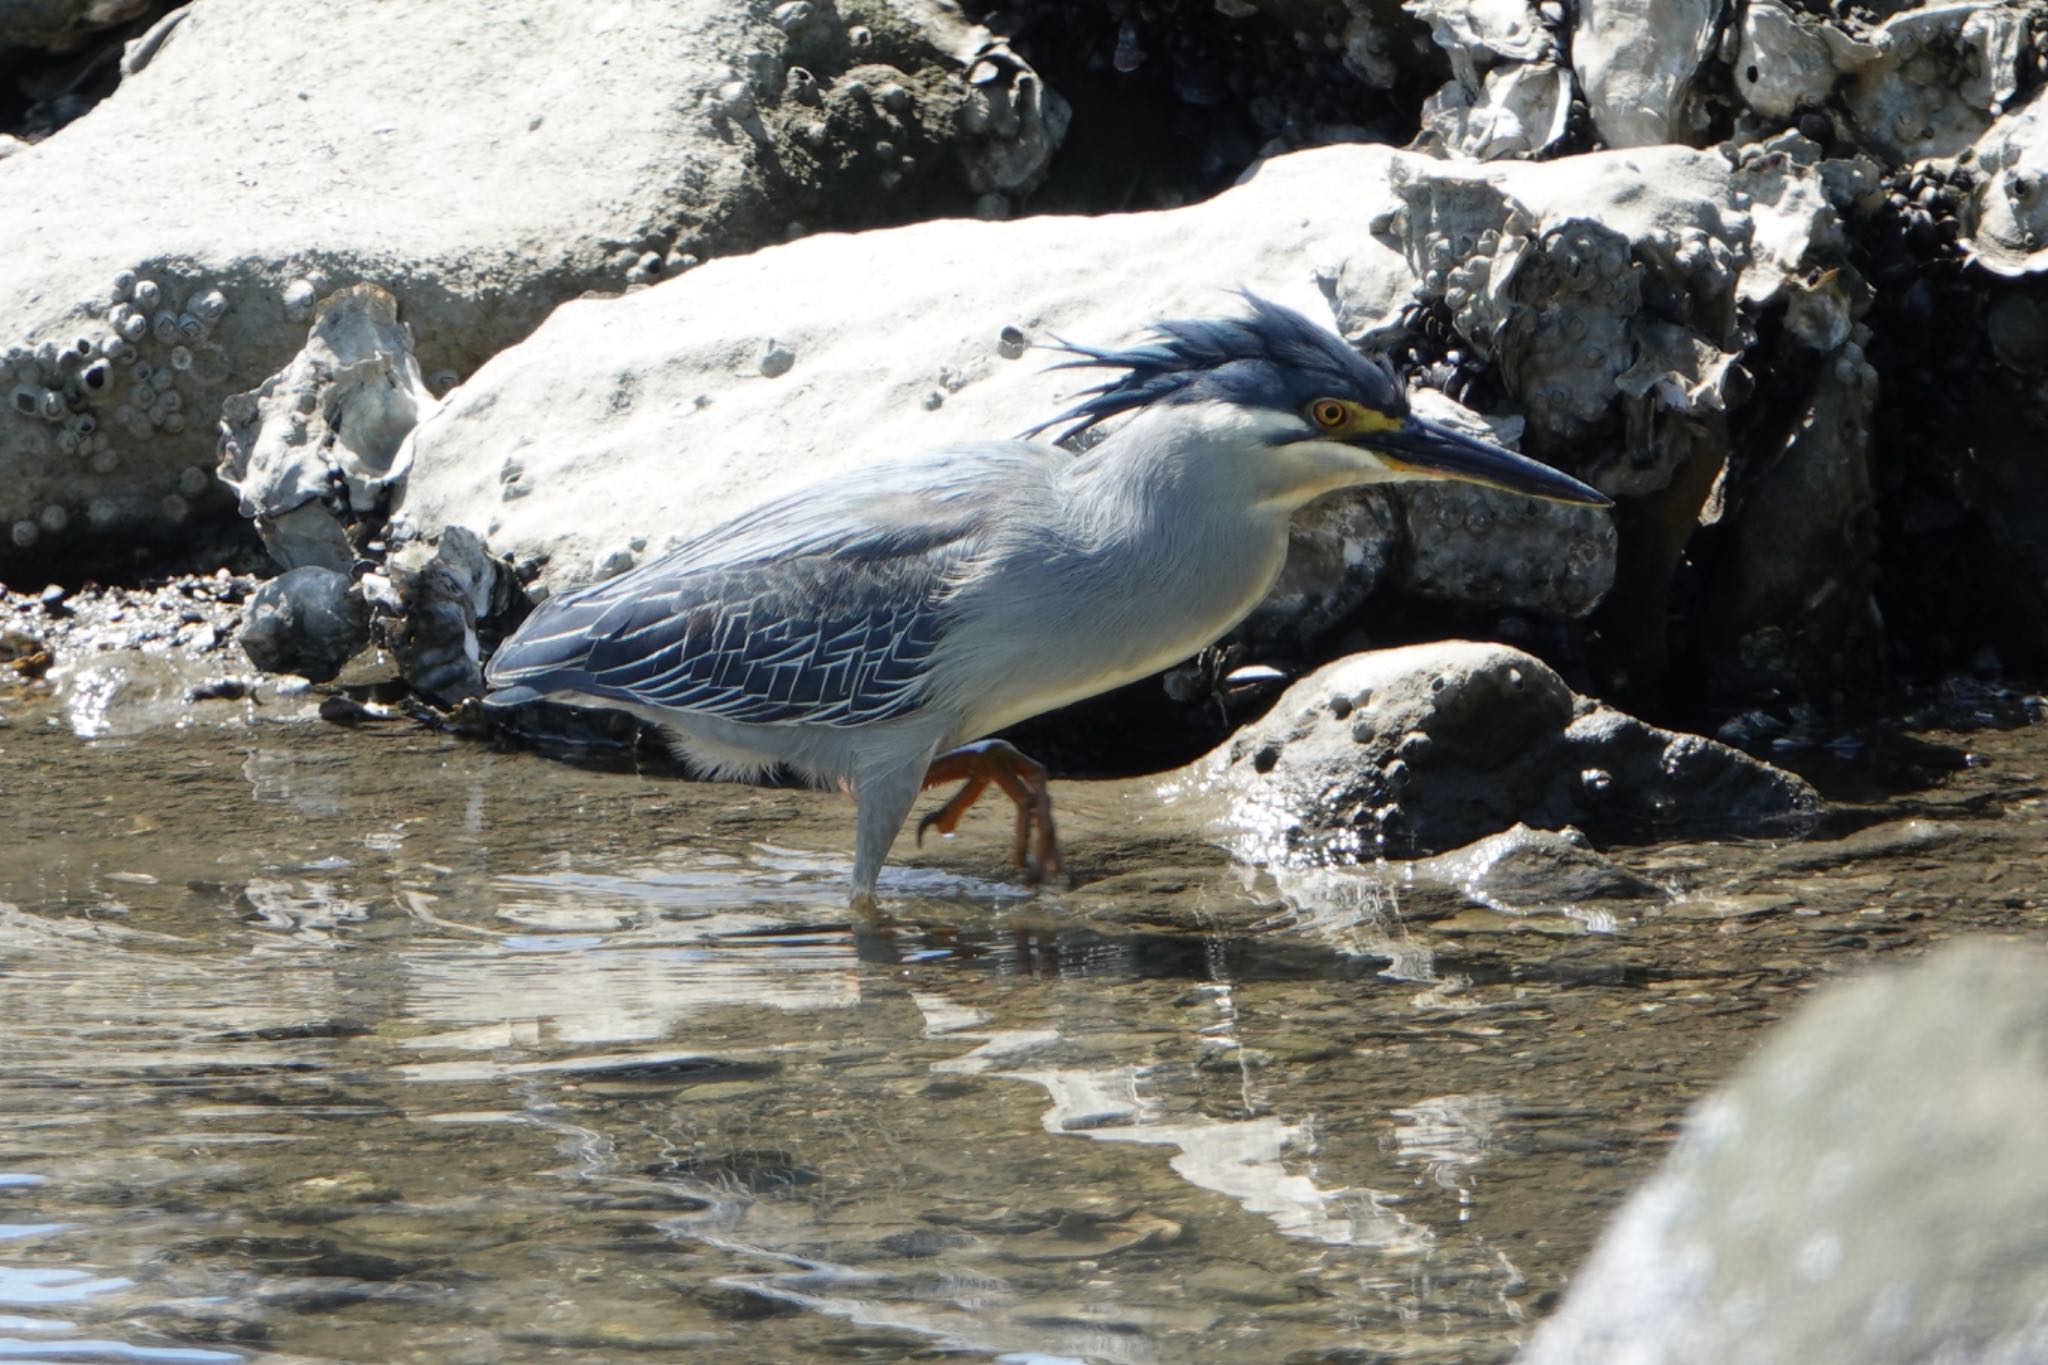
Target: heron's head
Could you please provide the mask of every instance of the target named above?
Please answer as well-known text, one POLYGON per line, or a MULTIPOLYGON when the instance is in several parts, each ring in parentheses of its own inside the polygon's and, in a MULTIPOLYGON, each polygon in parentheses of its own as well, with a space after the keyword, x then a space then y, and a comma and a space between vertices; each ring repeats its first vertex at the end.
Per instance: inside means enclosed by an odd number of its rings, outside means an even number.
POLYGON ((1155 323, 1148 343, 1118 352, 1062 343, 1076 358, 1062 364, 1122 371, 1085 394, 1081 402, 1025 434, 1034 435, 1065 423, 1069 436, 1117 414, 1156 407, 1182 410, 1191 430, 1215 434, 1266 464, 1256 482, 1276 500, 1298 505, 1335 488, 1383 482, 1433 479, 1463 481, 1567 503, 1608 506, 1610 500, 1590 486, 1534 460, 1412 414, 1400 379, 1385 361, 1363 355, 1335 333, 1288 308, 1246 292, 1244 317, 1155 323))

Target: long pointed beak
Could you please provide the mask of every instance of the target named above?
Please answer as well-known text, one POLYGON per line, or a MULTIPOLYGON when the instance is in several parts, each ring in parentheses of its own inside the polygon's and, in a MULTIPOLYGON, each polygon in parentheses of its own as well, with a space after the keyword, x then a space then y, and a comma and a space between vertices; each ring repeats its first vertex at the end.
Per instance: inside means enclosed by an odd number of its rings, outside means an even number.
POLYGON ((1360 441, 1394 467, 1414 477, 1447 479, 1473 483, 1558 502, 1596 506, 1612 506, 1611 499, 1590 486, 1540 462, 1411 414, 1396 429, 1376 433, 1360 441))

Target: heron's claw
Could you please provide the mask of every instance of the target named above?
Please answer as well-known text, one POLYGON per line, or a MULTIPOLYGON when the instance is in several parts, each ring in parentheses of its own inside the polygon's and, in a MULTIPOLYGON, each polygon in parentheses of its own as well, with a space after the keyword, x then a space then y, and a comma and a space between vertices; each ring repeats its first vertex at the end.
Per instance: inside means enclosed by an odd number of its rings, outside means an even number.
POLYGON ((952 834, 962 816, 992 783, 1012 799, 1017 809, 1013 859, 1027 883, 1034 885, 1063 872, 1045 768, 1004 741, 990 739, 956 749, 934 759, 923 782, 926 787, 957 780, 965 782, 960 791, 938 809, 919 818, 916 834, 920 846, 926 830, 934 827, 942 834, 952 834))

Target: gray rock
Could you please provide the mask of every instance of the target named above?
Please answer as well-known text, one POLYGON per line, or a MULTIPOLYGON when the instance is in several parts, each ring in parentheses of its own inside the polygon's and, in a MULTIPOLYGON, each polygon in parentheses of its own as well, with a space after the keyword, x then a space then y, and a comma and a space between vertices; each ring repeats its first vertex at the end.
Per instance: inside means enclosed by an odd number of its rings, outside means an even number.
POLYGON ((1968 245, 1975 260, 2000 275, 2012 278, 2037 275, 2048 269, 2048 102, 2037 97, 2017 112, 1992 125, 1975 145, 1973 160, 1977 168, 1976 187, 1965 210, 1968 245))
POLYGON ((320 305, 305 347, 285 368, 248 393, 232 395, 223 406, 218 476, 237 493, 242 514, 253 519, 272 558, 286 570, 312 564, 346 572, 357 555, 346 539, 345 526, 378 514, 387 489, 405 470, 399 459, 403 440, 438 404, 424 383, 413 354, 411 330, 399 321, 397 300, 376 285, 361 284, 336 292, 320 305))
POLYGON ((1448 154, 1479 159, 1531 155, 1556 144, 1566 133, 1572 95, 1571 71, 1559 64, 1557 45, 1536 5, 1520 0, 1406 0, 1403 8, 1430 23, 1432 40, 1450 57, 1455 79, 1427 100, 1421 114, 1425 135, 1448 154))
MULTIPOLYGON (((1421 286, 1418 294, 1445 307, 1482 358, 1493 362, 1522 408, 1530 450, 1586 460, 1589 445, 1600 477, 1625 496, 1664 488, 1691 447, 1665 438, 1669 429, 1716 417, 1728 407, 1727 370, 1746 340, 1737 311, 1743 261, 1769 240, 1805 244, 1812 236, 1806 220, 1829 209, 1824 199, 1796 204, 1764 233, 1751 215, 1735 210, 1734 169, 1725 157, 1671 147, 1626 154, 1596 154, 1546 163, 1500 163, 1479 168, 1401 167, 1395 178, 1402 205, 1378 230, 1401 248, 1421 286), (1670 322, 1671 308, 1646 309, 1651 291, 1685 300, 1686 325, 1670 322), (1628 430, 1620 449, 1599 438, 1619 420, 1628 430)), ((1751 268, 1769 278, 1794 264, 1760 250, 1751 268)))
POLYGON ((1552 670, 1531 656, 1499 644, 1445 642, 1355 655, 1326 666, 1293 685, 1268 714, 1195 765, 1199 784, 1223 795, 1243 853, 1255 861, 1334 860, 1446 850, 1520 823, 1551 828, 1573 825, 1605 838, 1681 828, 1689 833, 1799 827, 1818 813, 1819 800, 1803 781, 1709 739, 1659 729, 1574 693, 1552 670))
POLYGON ((2020 1365, 2048 1358, 2048 1162, 2041 1159, 2041 1134, 2048 1129, 2048 997, 2041 992, 2048 956, 2031 943, 1983 940, 1946 946, 1926 962, 1833 989, 1775 1032, 1728 1083, 1693 1113, 1674 1152, 1613 1220, 1555 1317, 1540 1326, 1520 1365, 1626 1360, 1637 1365, 1905 1365, 1936 1361, 2020 1365))
POLYGON ((367 585, 384 613, 378 620, 378 637, 395 658, 402 676, 418 693, 444 706, 482 693, 481 649, 477 633, 478 622, 502 616, 516 600, 518 586, 510 564, 490 554, 479 537, 462 527, 447 527, 431 542, 412 541, 392 551, 381 582, 367 585))
POLYGON ((254 388, 298 352, 315 299, 368 279, 400 299, 426 369, 467 375, 568 298, 631 285, 640 263, 742 250, 781 238, 792 220, 833 227, 949 206, 963 212, 984 189, 1022 195, 1044 175, 1065 111, 1022 61, 946 8, 919 0, 876 0, 864 48, 828 5, 797 33, 784 33, 760 10, 701 0, 649 9, 630 3, 531 8, 471 0, 407 0, 337 7, 308 0, 206 0, 89 116, 0 163, 0 237, 9 247, 0 282, 0 354, 11 354, 0 389, 0 526, 36 525, 45 506, 64 506, 67 530, 0 539, 0 568, 187 536, 186 513, 226 518, 227 502, 167 504, 184 469, 207 460, 222 399, 254 388), (86 385, 80 348, 109 359, 111 383, 86 385), (376 53, 375 61, 334 61, 333 53, 376 53), (903 93, 894 107, 877 94, 888 83, 903 93), (800 67, 811 80, 796 90, 784 79, 800 67))
POLYGON ((252 663, 266 672, 293 672, 318 682, 328 679, 369 642, 369 612, 345 574, 316 565, 293 569, 263 584, 249 600, 239 642, 252 663))
MULTIPOLYGON (((1475 486, 1446 485, 1405 491, 1397 498, 1407 551, 1395 566, 1394 581, 1414 596, 1458 603, 1477 603, 1568 619, 1586 615, 1603 600, 1613 583, 1618 540, 1613 518, 1605 510, 1544 502, 1475 486)), ((1521 422, 1484 424, 1433 391, 1416 393, 1414 407, 1435 420, 1511 446, 1519 444, 1521 422)))
POLYGON ((2015 96, 2026 50, 2027 7, 1988 0, 1909 7, 1874 26, 1793 9, 1777 0, 1751 0, 1744 9, 1734 63, 1733 90, 1748 108, 1740 130, 1744 141, 1782 130, 1807 111, 1830 109, 1858 144, 1894 164, 1959 154, 1984 132, 2015 96))
POLYGON ((1718 0, 1582 0, 1571 40, 1573 66, 1600 138, 1609 147, 1623 148, 1698 141, 1706 123, 1695 97, 1695 79, 1711 51, 1721 12, 1718 0))

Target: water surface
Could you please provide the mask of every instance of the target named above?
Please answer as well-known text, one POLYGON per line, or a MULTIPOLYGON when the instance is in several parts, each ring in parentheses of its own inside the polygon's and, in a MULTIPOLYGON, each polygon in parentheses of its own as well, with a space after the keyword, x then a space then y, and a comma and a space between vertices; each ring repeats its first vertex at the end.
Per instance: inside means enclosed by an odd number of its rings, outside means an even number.
POLYGON ((400 726, 359 730, 262 720, 82 741, 52 712, 10 704, 0 750, 0 1359, 169 1362, 922 1359, 1176 1361, 1498 1361, 1553 1301, 1610 1210, 1659 1159, 1688 1107, 1817 981, 1964 931, 2042 933, 2040 732, 1926 736, 1913 780, 1864 787, 1829 837, 1795 844, 1693 841, 1615 851, 1669 898, 1541 907, 1422 891, 1393 868, 1275 875, 1236 870, 1137 783, 1061 788, 1076 890, 1026 897, 1003 880, 1006 819, 992 809, 889 875, 885 920, 851 923, 842 907, 851 811, 836 797, 585 770, 400 726))

